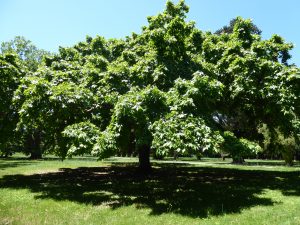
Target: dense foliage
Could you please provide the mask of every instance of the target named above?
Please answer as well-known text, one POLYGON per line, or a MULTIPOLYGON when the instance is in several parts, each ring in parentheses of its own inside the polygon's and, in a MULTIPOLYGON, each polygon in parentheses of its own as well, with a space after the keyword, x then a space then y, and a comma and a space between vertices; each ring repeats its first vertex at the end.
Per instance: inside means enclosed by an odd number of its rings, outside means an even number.
POLYGON ((37 69, 42 60, 43 56, 49 55, 50 53, 44 50, 40 49, 39 49, 29 40, 28 40, 21 36, 16 36, 13 40, 6 42, 1 43, 0 50, 1 54, 13 53, 17 54, 21 60, 25 62, 26 66, 29 70, 33 71, 37 69))
POLYGON ((17 88, 20 83, 21 77, 25 75, 26 69, 21 63, 16 54, 6 54, 4 55, 0 55, 0 109, 0 154, 5 156, 9 155, 11 151, 18 147, 18 143, 19 141, 14 130, 18 119, 17 112, 18 109, 12 104, 14 92, 17 88))
MULTIPOLYGON (((300 110, 300 79, 299 70, 296 66, 288 64, 292 45, 284 41, 282 37, 274 35, 268 40, 263 40, 259 29, 250 21, 239 17, 231 21, 230 26, 215 34, 198 30, 193 22, 186 22, 188 8, 182 0, 177 5, 168 0, 165 11, 148 18, 148 25, 142 28, 141 34, 133 34, 123 39, 108 39, 98 36, 94 38, 88 37, 83 41, 70 48, 60 48, 57 55, 45 55, 38 68, 22 70, 8 54, 1 54, 1 88, 11 94, 1 94, 2 102, 0 108, 1 130, 5 129, 4 116, 17 117, 9 131, 17 130, 22 138, 31 137, 31 147, 43 152, 48 151, 53 152, 63 157, 87 153, 96 155, 101 158, 113 155, 139 155, 141 169, 146 170, 150 168, 149 155, 162 156, 177 154, 188 155, 201 153, 206 151, 230 153, 234 160, 242 162, 244 158, 263 150, 267 137, 269 142, 275 143, 278 132, 284 136, 293 138, 294 147, 299 144, 300 126, 299 114, 300 110), (261 132, 261 127, 269 132, 261 132)), ((1 140, 1 149, 7 148, 2 144, 9 142, 1 140)))

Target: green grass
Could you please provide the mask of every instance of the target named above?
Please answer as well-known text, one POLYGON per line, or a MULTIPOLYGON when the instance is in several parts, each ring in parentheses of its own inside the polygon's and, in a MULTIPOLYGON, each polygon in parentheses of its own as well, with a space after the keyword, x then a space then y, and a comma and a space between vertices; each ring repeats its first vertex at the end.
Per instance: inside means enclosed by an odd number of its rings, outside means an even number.
POLYGON ((186 158, 176 161, 169 159, 162 161, 152 161, 153 169, 152 174, 146 177, 139 176, 136 172, 136 158, 111 158, 105 161, 98 161, 94 158, 88 157, 77 158, 61 161, 53 157, 43 160, 30 161, 23 158, 14 158, 0 161, 0 224, 130 224, 256 224, 300 224, 300 168, 298 163, 295 167, 285 167, 281 161, 249 160, 244 166, 231 165, 230 160, 210 159, 205 158, 200 161, 190 160, 186 158))

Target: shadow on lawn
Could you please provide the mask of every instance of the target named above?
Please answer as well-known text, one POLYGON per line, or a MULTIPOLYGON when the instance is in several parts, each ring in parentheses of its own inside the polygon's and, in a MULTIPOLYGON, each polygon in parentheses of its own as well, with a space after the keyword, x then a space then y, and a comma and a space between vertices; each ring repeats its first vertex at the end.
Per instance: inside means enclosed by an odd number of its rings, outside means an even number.
POLYGON ((71 169, 63 168, 58 172, 29 175, 8 175, 0 179, 0 188, 27 189, 37 194, 36 198, 43 199, 49 198, 57 200, 67 200, 82 203, 96 205, 102 205, 113 208, 129 205, 134 205, 139 208, 151 208, 151 215, 159 215, 165 213, 175 213, 192 217, 206 217, 210 215, 220 215, 224 213, 239 213, 243 208, 247 208, 258 205, 270 206, 274 204, 280 204, 280 202, 273 202, 271 199, 259 196, 266 189, 279 190, 285 195, 300 195, 300 191, 299 172, 250 171, 224 168, 208 168, 190 167, 186 165, 156 164, 150 177, 142 178, 135 173, 136 169, 132 164, 117 164, 111 167, 83 168, 71 169))
MULTIPOLYGON (((283 160, 281 161, 272 161, 268 160, 262 161, 264 160, 254 161, 247 161, 246 159, 246 163, 245 161, 244 165, 251 166, 286 166, 285 162, 283 160)), ((300 165, 298 161, 296 163, 295 161, 293 167, 300 167, 300 165)))
POLYGON ((21 162, 15 161, 4 159, 6 160, 1 160, 0 163, 0 170, 3 170, 9 168, 17 167, 21 166, 30 165, 34 163, 34 161, 30 161, 26 162, 25 160, 25 162, 23 161, 21 162))

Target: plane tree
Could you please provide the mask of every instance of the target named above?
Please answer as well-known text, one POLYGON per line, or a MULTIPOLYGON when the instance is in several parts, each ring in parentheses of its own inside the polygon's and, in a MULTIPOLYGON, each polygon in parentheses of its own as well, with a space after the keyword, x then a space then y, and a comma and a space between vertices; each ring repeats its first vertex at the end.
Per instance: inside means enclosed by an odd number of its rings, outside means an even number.
POLYGON ((43 64, 35 71, 22 79, 14 97, 14 103, 19 109, 19 118, 18 127, 24 135, 37 132, 41 140, 39 144, 63 157, 87 153, 91 153, 101 158, 117 154, 124 155, 139 154, 139 168, 145 172, 150 171, 150 154, 165 156, 175 153, 186 154, 194 154, 205 151, 229 152, 237 162, 242 162, 244 157, 260 150, 258 144, 262 144, 264 137, 259 130, 262 125, 267 126, 273 136, 279 131, 287 137, 292 136, 299 141, 299 69, 289 63, 291 44, 285 42, 282 37, 275 35, 264 41, 259 32, 253 32, 253 22, 237 17, 232 31, 215 34, 198 30, 193 22, 186 21, 187 7, 183 0, 176 4, 168 1, 165 10, 157 15, 148 18, 148 25, 143 27, 140 34, 133 34, 123 39, 105 39, 99 36, 94 38, 88 37, 83 41, 70 48, 60 48, 59 53, 45 58, 43 64), (237 148, 229 148, 232 144, 237 148))

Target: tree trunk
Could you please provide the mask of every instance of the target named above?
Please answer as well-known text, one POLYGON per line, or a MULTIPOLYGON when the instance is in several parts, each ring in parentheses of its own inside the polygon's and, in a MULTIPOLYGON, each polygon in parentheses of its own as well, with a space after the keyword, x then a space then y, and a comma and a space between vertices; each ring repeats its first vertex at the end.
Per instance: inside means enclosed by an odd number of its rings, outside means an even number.
POLYGON ((29 158, 32 159, 42 159, 42 155, 41 152, 31 152, 31 154, 29 158))
POLYGON ((293 166, 294 154, 294 149, 290 148, 284 148, 282 154, 282 156, 284 160, 286 165, 289 166, 293 166))
POLYGON ((0 158, 8 158, 9 154, 10 153, 5 152, 7 153, 2 153, 0 156, 0 158))
POLYGON ((300 154, 299 150, 298 150, 295 155, 295 160, 299 161, 300 159, 300 154))
POLYGON ((232 160, 233 158, 233 162, 231 163, 236 164, 242 164, 246 161, 242 158, 244 157, 233 157, 232 160))
POLYGON ((41 140, 40 133, 35 131, 33 135, 29 135, 27 139, 27 147, 30 154, 30 159, 41 159, 42 157, 41 144, 41 140))
POLYGON ((177 160, 178 158, 178 152, 174 151, 173 156, 174 160, 177 160))
POLYGON ((147 174, 151 172, 150 155, 150 146, 146 145, 143 145, 139 147, 139 172, 141 172, 143 174, 147 174))
POLYGON ((136 148, 135 138, 135 134, 133 128, 131 128, 131 131, 129 135, 129 140, 127 152, 127 155, 131 157, 132 156, 133 156, 135 148, 136 148))

